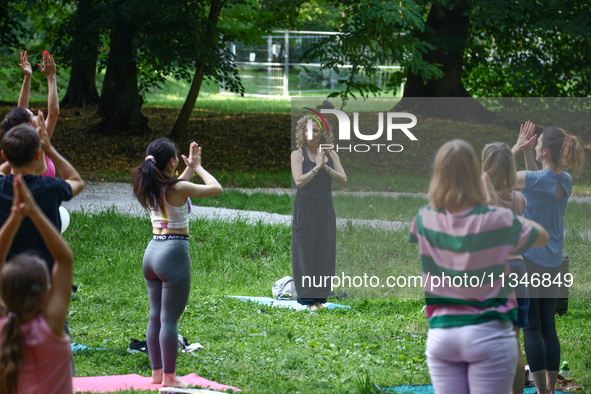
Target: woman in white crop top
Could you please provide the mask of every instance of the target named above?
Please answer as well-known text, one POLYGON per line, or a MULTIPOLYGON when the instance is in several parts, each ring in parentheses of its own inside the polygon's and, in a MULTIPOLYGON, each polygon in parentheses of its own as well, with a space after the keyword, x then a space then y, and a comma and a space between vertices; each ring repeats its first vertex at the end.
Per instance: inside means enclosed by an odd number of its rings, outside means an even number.
POLYGON ((201 166, 201 149, 195 142, 191 142, 189 157, 181 155, 187 167, 178 178, 172 177, 179 163, 176 147, 173 142, 164 137, 151 142, 147 149, 145 160, 142 164, 135 168, 132 176, 133 190, 141 205, 150 211, 153 228, 153 237, 146 249, 142 265, 150 302, 150 313, 146 336, 152 371, 152 383, 160 384, 164 387, 187 387, 186 383, 180 380, 176 375, 177 341, 178 336, 177 327, 178 321, 187 303, 190 289, 190 259, 188 247, 190 204, 189 198, 214 196, 222 193, 222 188, 216 179, 201 166), (196 185, 190 181, 195 172, 205 183, 196 185))

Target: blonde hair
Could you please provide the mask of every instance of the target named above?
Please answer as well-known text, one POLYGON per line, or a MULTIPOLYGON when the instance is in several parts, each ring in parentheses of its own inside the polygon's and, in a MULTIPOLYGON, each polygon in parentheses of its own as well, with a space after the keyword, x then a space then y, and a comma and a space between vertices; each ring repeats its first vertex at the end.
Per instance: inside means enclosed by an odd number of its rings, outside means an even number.
POLYGON ((436 209, 449 208, 456 208, 465 204, 470 205, 475 205, 484 204, 486 199, 482 188, 480 168, 478 157, 472 146, 464 140, 457 139, 448 142, 439 148, 434 161, 434 166, 431 180, 429 188, 429 202, 432 208, 436 209))
POLYGON ((487 172, 495 190, 500 191, 509 189, 516 184, 516 173, 514 157, 510 149, 507 144, 500 142, 486 144, 482 152, 482 171, 487 172))
MULTIPOLYGON (((306 115, 298 120, 296 126, 296 136, 295 134, 296 142, 296 148, 300 149, 306 146, 306 136, 308 120, 310 119, 313 120, 313 124, 316 124, 317 119, 310 115, 306 115)), ((334 138, 331 130, 329 128, 327 131, 326 127, 321 127, 321 132, 322 136, 321 139, 320 144, 328 144, 332 145, 334 142, 334 138)))

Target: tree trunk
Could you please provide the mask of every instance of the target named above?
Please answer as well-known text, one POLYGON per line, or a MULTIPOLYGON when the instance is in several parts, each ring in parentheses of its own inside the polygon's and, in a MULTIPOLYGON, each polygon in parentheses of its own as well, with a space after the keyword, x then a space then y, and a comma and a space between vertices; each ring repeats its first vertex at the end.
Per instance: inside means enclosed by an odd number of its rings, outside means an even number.
POLYGON ((138 89, 138 77, 137 64, 133 56, 134 50, 132 43, 136 28, 130 24, 122 24, 115 27, 111 32, 110 49, 106 72, 97 114, 103 118, 98 127, 103 134, 110 136, 127 132, 132 133, 144 133, 148 131, 147 120, 141 113, 141 109, 143 101, 138 89))
POLYGON ((97 29, 88 29, 87 26, 91 21, 98 17, 96 10, 88 1, 79 1, 75 17, 75 25, 73 37, 72 49, 69 51, 72 55, 72 63, 69 82, 66 94, 60 104, 63 108, 84 107, 90 105, 96 105, 99 101, 99 97, 96 85, 96 69, 98 54, 99 35, 97 29))
POLYGON ((444 74, 441 79, 431 79, 424 82, 421 76, 409 70, 403 93, 403 99, 395 106, 396 110, 408 111, 416 115, 421 114, 458 120, 471 121, 479 123, 490 121, 495 117, 475 100, 462 100, 463 106, 462 111, 458 110, 457 101, 451 100, 425 100, 426 97, 472 97, 465 88, 462 79, 464 50, 467 44, 469 19, 468 12, 470 7, 467 1, 461 0, 453 0, 444 5, 440 3, 432 3, 426 24, 428 28, 424 39, 435 47, 424 56, 426 60, 433 64, 439 64, 444 74))
MULTIPOLYGON (((173 128, 171 132, 171 138, 178 141, 184 139, 185 132, 192 112, 194 108, 203 80, 206 63, 206 59, 202 58, 197 61, 195 73, 189 92, 173 128)), ((216 35, 216 27, 219 15, 223 5, 222 1, 218 0, 212 0, 212 2, 208 18, 208 27, 205 35, 204 40, 200 40, 204 46, 211 47, 215 43, 216 35)))
POLYGON ((64 108, 83 107, 91 105, 95 105, 99 103, 99 97, 95 82, 96 72, 96 67, 98 56, 98 51, 97 47, 89 47, 79 53, 85 55, 81 56, 76 56, 73 60, 71 69, 69 82, 66 94, 59 105, 64 108))

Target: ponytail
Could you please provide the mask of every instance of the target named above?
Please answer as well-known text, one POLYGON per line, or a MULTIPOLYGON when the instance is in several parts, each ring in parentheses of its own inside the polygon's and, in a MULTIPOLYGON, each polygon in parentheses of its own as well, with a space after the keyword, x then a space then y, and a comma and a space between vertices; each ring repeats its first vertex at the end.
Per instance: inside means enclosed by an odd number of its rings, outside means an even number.
POLYGON ((22 332, 16 316, 9 316, 0 334, 0 393, 5 393, 12 394, 17 392, 18 380, 18 374, 24 365, 22 344, 23 340, 22 332))
POLYGON ((583 166, 585 157, 584 150, 580 141, 576 136, 567 134, 564 140, 563 146, 560 153, 560 166, 566 169, 571 169, 575 174, 579 173, 583 166))
POLYGON ((178 180, 165 175, 164 171, 171 158, 175 158, 177 154, 177 150, 173 142, 165 138, 161 138, 151 142, 146 151, 146 157, 143 163, 139 165, 133 170, 132 177, 133 193, 144 208, 149 209, 150 206, 155 207, 160 206, 162 202, 161 198, 165 188, 178 182, 178 180))
POLYGON ((541 136, 543 149, 549 149, 552 162, 561 168, 570 169, 576 174, 581 170, 584 162, 584 151, 579 139, 575 136, 569 134, 563 129, 554 126, 550 126, 543 129, 541 136))

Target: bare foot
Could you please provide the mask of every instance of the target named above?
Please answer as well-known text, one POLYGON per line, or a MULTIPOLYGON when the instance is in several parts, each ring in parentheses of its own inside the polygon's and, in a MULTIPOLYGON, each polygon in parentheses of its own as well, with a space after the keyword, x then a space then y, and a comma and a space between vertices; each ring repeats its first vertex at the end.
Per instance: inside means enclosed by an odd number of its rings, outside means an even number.
POLYGON ((307 310, 314 311, 318 309, 316 305, 317 304, 312 304, 314 305, 310 305, 306 308, 309 309, 307 310))
POLYGON ((177 377, 175 373, 170 373, 172 374, 164 374, 162 382, 162 387, 171 387, 182 388, 186 388, 190 385, 177 377))
POLYGON ((161 384, 163 379, 163 370, 161 369, 157 369, 159 370, 153 370, 152 373, 152 377, 150 383, 151 384, 161 384))

